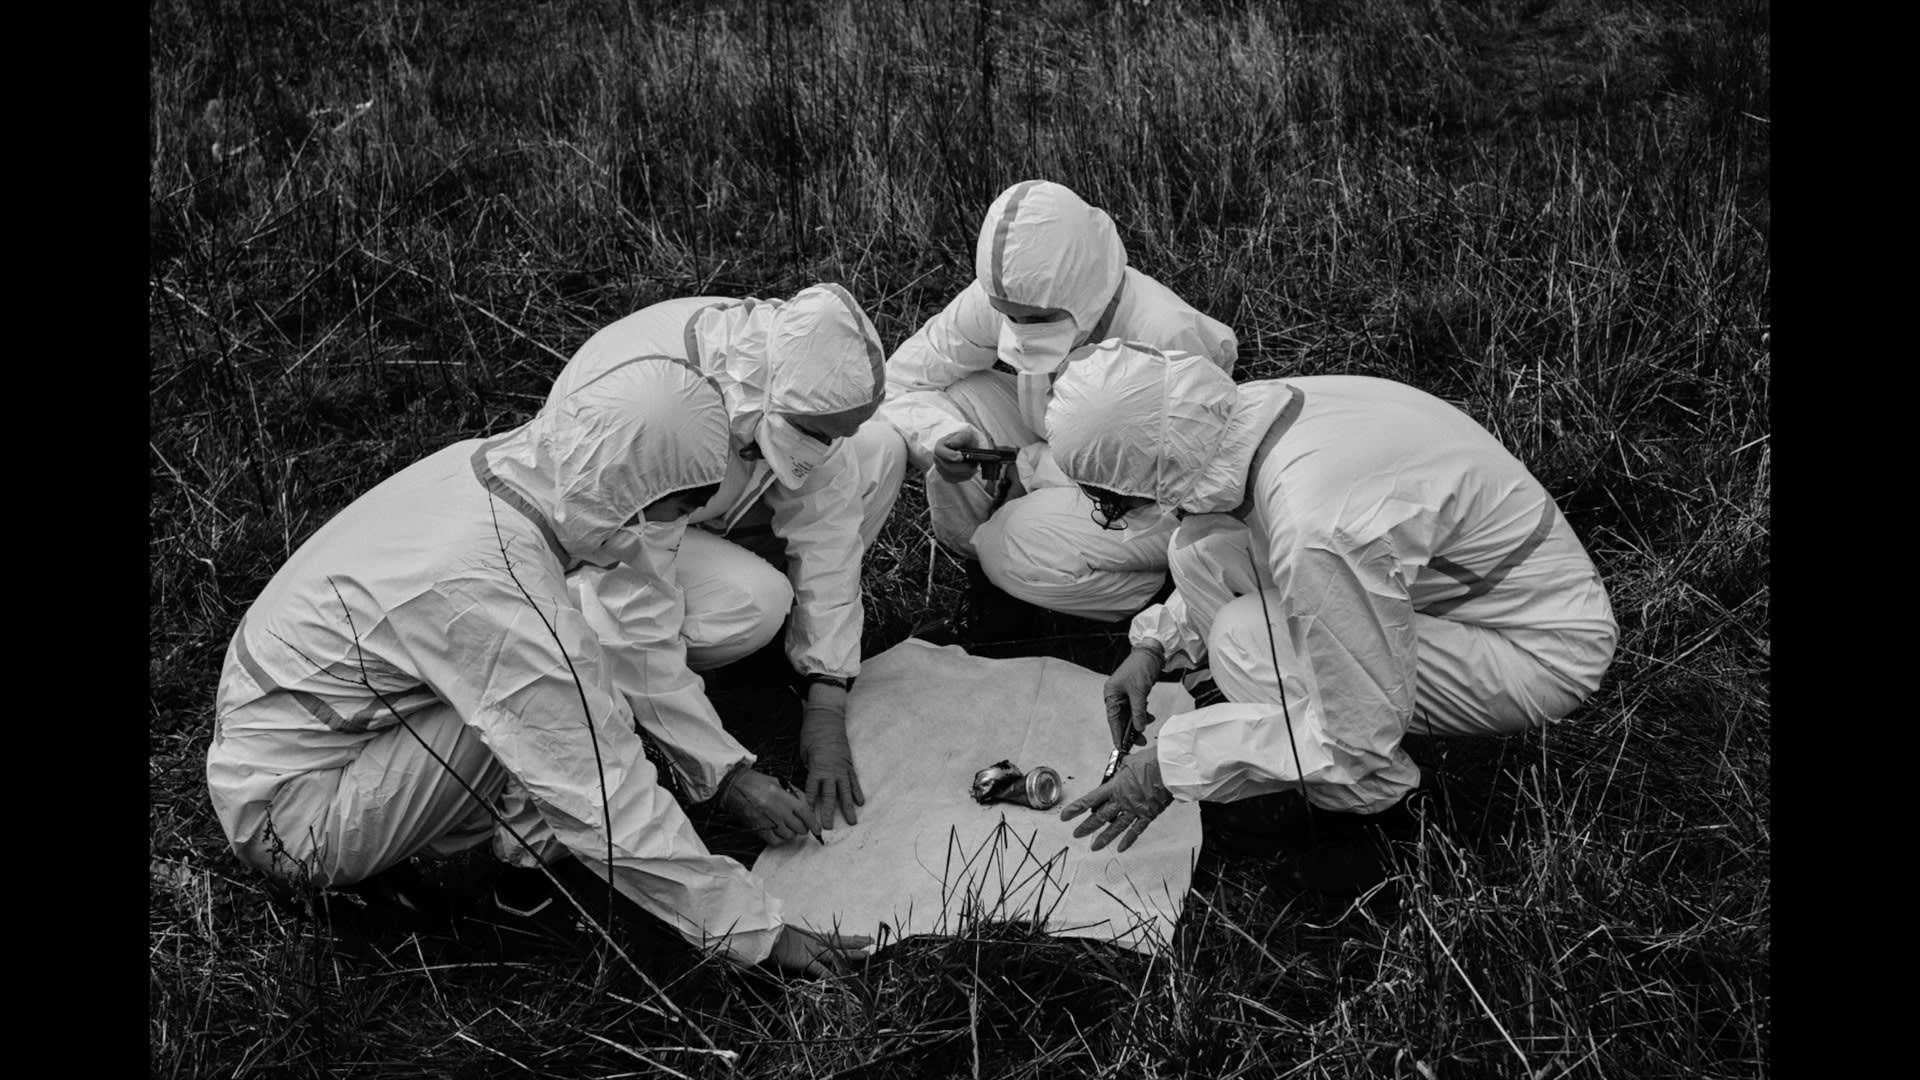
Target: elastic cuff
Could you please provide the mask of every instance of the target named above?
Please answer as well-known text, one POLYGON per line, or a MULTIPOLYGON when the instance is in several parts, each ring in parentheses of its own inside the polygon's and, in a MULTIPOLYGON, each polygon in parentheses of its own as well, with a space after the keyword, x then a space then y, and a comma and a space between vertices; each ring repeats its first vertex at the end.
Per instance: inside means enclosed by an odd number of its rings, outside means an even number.
POLYGON ((731 766, 716 786, 713 795, 706 801, 711 804, 718 805, 730 789, 733 784, 742 773, 752 768, 753 763, 752 759, 742 759, 731 766))
POLYGON ((1148 627, 1141 627, 1141 620, 1159 608, 1164 608, 1163 604, 1150 605, 1135 614, 1128 624, 1128 643, 1131 648, 1143 648, 1157 651, 1164 657, 1175 651, 1148 627))

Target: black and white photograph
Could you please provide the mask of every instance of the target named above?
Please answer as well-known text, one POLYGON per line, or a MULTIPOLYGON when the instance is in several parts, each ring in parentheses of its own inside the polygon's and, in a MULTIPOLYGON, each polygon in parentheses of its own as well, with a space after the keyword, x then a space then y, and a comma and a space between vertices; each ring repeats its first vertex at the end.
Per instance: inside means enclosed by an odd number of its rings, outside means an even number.
POLYGON ((167 1077, 1413 1080, 1758 1080, 1772 1075, 1770 6, 1756 0, 150 0, 149 115, 149 1075, 167 1077))

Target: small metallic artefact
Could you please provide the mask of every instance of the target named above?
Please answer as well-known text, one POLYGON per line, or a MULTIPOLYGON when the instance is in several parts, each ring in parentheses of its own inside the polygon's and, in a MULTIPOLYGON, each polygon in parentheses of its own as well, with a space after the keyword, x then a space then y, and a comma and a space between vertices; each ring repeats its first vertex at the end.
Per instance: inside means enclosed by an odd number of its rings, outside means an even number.
POLYGON ((1128 752, 1127 748, 1117 747, 1110 754, 1108 761, 1102 773, 1100 782, 1104 784, 1112 780, 1117 773, 1128 752))
POLYGON ((978 771, 974 776, 970 789, 971 796, 976 802, 987 804, 998 800, 1001 794, 1012 787, 1021 774, 1010 760, 1003 760, 978 771))
POLYGON ((1024 773, 1009 760, 1003 760, 977 772, 970 789, 971 796, 979 803, 1007 802, 1042 810, 1055 806, 1061 799, 1060 780, 1056 771, 1042 765, 1024 773))
POLYGON ((1023 797, 1018 800, 1024 805, 1035 809, 1046 810, 1056 805, 1061 800, 1061 783, 1057 772, 1049 767, 1041 766, 1033 769, 1026 774, 1022 793, 1023 797))

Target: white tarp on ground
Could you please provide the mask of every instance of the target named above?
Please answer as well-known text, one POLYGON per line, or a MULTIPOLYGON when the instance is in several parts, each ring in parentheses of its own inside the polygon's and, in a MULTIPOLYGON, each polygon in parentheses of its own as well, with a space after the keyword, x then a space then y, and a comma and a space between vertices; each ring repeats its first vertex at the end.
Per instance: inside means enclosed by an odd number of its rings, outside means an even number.
MULTIPOLYGON (((1167 945, 1187 891, 1201 836, 1197 804, 1176 802, 1124 853, 1088 850, 1091 838, 1072 839, 1075 822, 1060 822, 1059 809, 1096 786, 1111 748, 1102 703, 1103 674, 1054 658, 989 659, 911 639, 866 662, 848 701, 847 726, 866 800, 858 825, 828 831, 824 847, 809 839, 762 852, 752 871, 784 903, 786 922, 874 936, 878 945, 916 934, 958 933, 978 919, 1038 921, 1054 934, 1109 940, 1144 953, 1156 953, 1167 945), (979 805, 968 794, 974 773, 1004 758, 1021 768, 1049 765, 1062 777, 1062 802, 1049 812, 1008 804, 979 805)), ((1178 683, 1161 683, 1149 699, 1156 719, 1193 707, 1178 683)))

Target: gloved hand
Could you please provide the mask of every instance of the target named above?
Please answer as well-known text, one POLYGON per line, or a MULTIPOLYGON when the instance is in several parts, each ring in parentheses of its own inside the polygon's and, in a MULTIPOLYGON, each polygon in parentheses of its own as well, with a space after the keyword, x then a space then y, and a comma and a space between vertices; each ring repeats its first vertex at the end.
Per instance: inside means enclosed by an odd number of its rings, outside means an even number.
POLYGON ((771 847, 810 833, 818 835, 820 827, 812 811, 799 793, 764 773, 748 768, 740 771, 727 785, 720 796, 722 805, 738 822, 754 830, 761 840, 771 847))
POLYGON ((834 828, 836 806, 849 825, 858 824, 854 806, 864 805, 864 797, 857 775, 845 728, 845 704, 847 690, 815 682, 809 687, 799 737, 799 753, 806 770, 807 793, 816 817, 828 828, 834 828))
POLYGON ((845 970, 850 959, 872 946, 872 937, 861 935, 816 933, 789 924, 782 927, 767 961, 786 973, 819 977, 845 970))
POLYGON ((1061 813, 1061 820, 1069 821, 1090 809, 1091 815, 1072 833, 1076 839, 1104 829, 1091 845, 1091 850, 1099 851, 1118 838, 1117 851, 1126 851, 1148 824, 1171 804, 1173 797, 1161 780, 1157 754, 1147 753, 1130 756, 1112 780, 1097 787, 1067 806, 1061 813))
POLYGON ((1022 478, 1023 461, 1029 460, 1034 447, 1038 447, 1040 453, 1045 453, 1047 443, 1037 442, 1020 450, 1016 460, 1001 464, 998 483, 992 484, 993 498, 991 506, 995 509, 1028 493, 1028 489, 1022 478))
POLYGON ((979 431, 970 427, 941 437, 933 448, 935 470, 942 479, 955 484, 973 477, 978 469, 977 463, 961 459, 956 449, 961 447, 976 448, 989 445, 979 431))
POLYGON ((1164 659, 1158 651, 1136 645, 1105 682, 1103 692, 1112 747, 1125 748, 1144 744, 1146 740, 1141 731, 1154 720, 1147 708, 1148 697, 1164 666, 1164 659))

